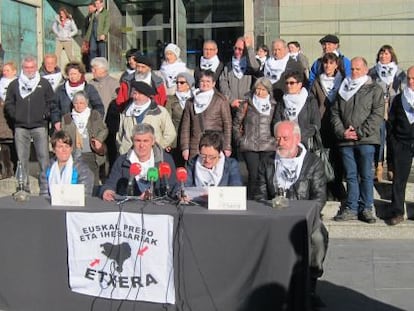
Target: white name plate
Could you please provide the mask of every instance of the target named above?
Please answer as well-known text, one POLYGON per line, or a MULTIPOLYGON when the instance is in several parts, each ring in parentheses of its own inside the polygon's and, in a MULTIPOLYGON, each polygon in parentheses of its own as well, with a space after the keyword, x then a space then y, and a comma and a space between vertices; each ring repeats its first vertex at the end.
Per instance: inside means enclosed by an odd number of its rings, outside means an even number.
POLYGON ((208 187, 208 210, 246 210, 246 187, 242 186, 228 186, 224 187, 208 187))
POLYGON ((83 184, 53 184, 50 189, 51 199, 51 206, 85 206, 85 189, 83 184))

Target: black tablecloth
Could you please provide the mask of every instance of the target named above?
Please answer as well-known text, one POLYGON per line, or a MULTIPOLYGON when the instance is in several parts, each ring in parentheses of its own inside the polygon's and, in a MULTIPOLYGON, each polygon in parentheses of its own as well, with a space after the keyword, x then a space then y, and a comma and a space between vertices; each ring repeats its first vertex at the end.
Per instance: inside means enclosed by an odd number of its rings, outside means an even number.
POLYGON ((68 286, 67 247, 65 217, 66 211, 109 212, 117 211, 119 206, 90 197, 85 207, 52 207, 44 197, 32 197, 27 203, 17 203, 11 197, 0 198, 0 309, 5 310, 79 311, 84 310, 141 310, 226 311, 277 310, 278 301, 288 300, 290 310, 306 310, 308 306, 308 284, 309 238, 312 226, 317 213, 313 203, 309 201, 294 201, 284 210, 276 210, 255 202, 248 202, 248 211, 211 211, 199 206, 187 206, 180 210, 169 204, 158 206, 151 203, 145 205, 141 202, 128 202, 123 206, 123 211, 173 215, 175 224, 174 259, 176 295, 176 306, 138 302, 101 299, 72 292, 68 286))

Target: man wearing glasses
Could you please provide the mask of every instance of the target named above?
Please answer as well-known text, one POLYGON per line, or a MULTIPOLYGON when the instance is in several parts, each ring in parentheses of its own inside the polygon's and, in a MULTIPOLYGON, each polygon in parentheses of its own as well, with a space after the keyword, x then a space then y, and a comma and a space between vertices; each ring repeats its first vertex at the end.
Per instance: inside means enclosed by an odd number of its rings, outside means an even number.
POLYGON ((194 73, 195 83, 196 87, 199 87, 199 81, 201 77, 201 71, 209 70, 214 73, 214 81, 216 82, 219 78, 220 75, 223 70, 224 64, 219 60, 218 55, 218 48, 216 42, 213 40, 206 40, 203 45, 203 54, 200 59, 200 63, 198 67, 195 68, 194 73))

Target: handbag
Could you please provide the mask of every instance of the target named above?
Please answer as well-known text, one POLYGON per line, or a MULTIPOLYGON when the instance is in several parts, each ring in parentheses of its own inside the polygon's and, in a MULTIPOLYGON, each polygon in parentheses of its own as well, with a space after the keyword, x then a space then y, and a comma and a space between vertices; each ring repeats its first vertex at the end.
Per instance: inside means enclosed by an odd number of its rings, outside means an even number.
POLYGON ((335 178, 335 173, 333 168, 329 160, 329 151, 331 151, 327 148, 324 148, 320 134, 320 133, 316 126, 315 127, 315 132, 314 136, 313 136, 308 139, 308 147, 309 151, 313 153, 319 157, 320 158, 323 165, 327 181, 328 182, 332 182, 335 178))

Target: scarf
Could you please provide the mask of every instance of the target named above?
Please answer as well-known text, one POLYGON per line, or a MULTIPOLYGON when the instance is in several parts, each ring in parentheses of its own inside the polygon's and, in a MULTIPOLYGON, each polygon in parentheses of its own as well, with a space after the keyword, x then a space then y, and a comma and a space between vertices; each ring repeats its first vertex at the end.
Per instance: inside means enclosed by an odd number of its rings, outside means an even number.
POLYGON ((293 53, 289 53, 290 57, 296 61, 297 61, 297 58, 299 54, 299 52, 295 52, 293 53))
POLYGON ((403 107, 408 120, 410 124, 414 124, 414 91, 407 86, 405 86, 403 90, 403 93, 401 97, 403 107))
POLYGON ((218 186, 223 176, 225 160, 225 156, 223 152, 220 152, 219 159, 216 165, 211 170, 203 166, 201 156, 198 156, 196 161, 195 168, 195 184, 197 187, 204 186, 218 186))
POLYGON ((375 66, 376 71, 378 76, 387 86, 392 84, 393 81, 398 68, 394 61, 387 64, 381 64, 379 61, 375 66))
POLYGON ((196 114, 197 114, 201 113, 207 109, 214 95, 214 91, 213 89, 208 91, 203 92, 199 92, 194 98, 194 109, 196 114))
POLYGON ((138 105, 134 102, 128 107, 125 113, 126 116, 129 117, 133 116, 134 117, 138 117, 142 114, 148 109, 151 104, 151 100, 149 99, 147 102, 141 105, 138 105))
POLYGON ((308 91, 303 87, 300 92, 299 94, 284 94, 283 98, 285 105, 285 114, 288 118, 290 120, 297 120, 298 116, 305 104, 308 96, 308 91))
POLYGON ((300 175, 306 153, 307 153, 306 149, 303 144, 299 144, 299 148, 301 149, 301 154, 293 158, 282 158, 276 153, 274 164, 275 166, 275 173, 273 182, 276 190, 279 188, 283 188, 284 190, 288 190, 292 185, 296 183, 300 175))
POLYGON ((68 82, 71 87, 77 87, 85 83, 85 76, 86 75, 82 74, 80 80, 76 82, 71 82, 69 79, 68 82))
POLYGON ((77 129, 84 139, 87 134, 88 136, 87 128, 87 124, 91 113, 91 109, 89 107, 85 107, 87 108, 82 112, 76 112, 73 108, 71 114, 74 123, 77 129))
POLYGON ((259 113, 264 115, 269 116, 271 111, 270 96, 269 94, 266 98, 261 98, 254 94, 252 100, 253 105, 259 113))
POLYGON ((0 80, 0 99, 4 102, 6 97, 7 91, 7 89, 9 85, 12 81, 16 79, 16 77, 10 78, 2 77, 0 80))
POLYGON ((160 71, 166 82, 167 88, 171 88, 175 86, 176 82, 177 75, 182 72, 187 72, 186 64, 181 61, 177 61, 171 64, 170 64, 166 62, 163 62, 161 66, 160 71))
POLYGON ((329 77, 324 73, 322 73, 319 77, 322 89, 324 93, 328 99, 331 104, 334 103, 335 100, 342 81, 342 76, 338 71, 335 76, 331 77, 329 77))
POLYGON ((368 77, 369 76, 365 75, 361 77, 356 79, 352 79, 351 77, 346 77, 341 84, 341 85, 338 92, 342 98, 346 101, 348 101, 351 97, 355 95, 360 88, 368 81, 368 77))
POLYGON ((66 164, 62 168, 60 171, 57 159, 52 165, 50 169, 50 172, 48 180, 49 190, 51 187, 51 185, 56 184, 72 184, 73 164, 73 159, 71 154, 66 164))
POLYGON ((72 101, 75 94, 80 91, 83 91, 85 87, 85 82, 82 83, 76 86, 71 86, 69 82, 70 81, 66 81, 64 85, 65 87, 66 93, 70 99, 72 101))
POLYGON ((192 98, 192 94, 191 90, 190 90, 186 92, 182 92, 176 91, 176 93, 175 94, 177 98, 182 109, 186 108, 185 107, 186 102, 191 98, 192 98))
POLYGON ((258 60, 259 60, 260 64, 260 70, 263 70, 265 63, 267 59, 267 56, 259 57, 257 54, 255 58, 258 60))
POLYGON ((232 68, 233 72, 237 79, 241 79, 245 73, 247 68, 247 62, 246 57, 241 57, 243 58, 238 59, 233 56, 232 59, 232 68))
POLYGON ((43 79, 44 77, 50 84, 51 85, 54 92, 59 85, 59 84, 62 79, 62 73, 60 72, 55 72, 57 73, 52 73, 43 75, 43 79))
POLYGON ((29 79, 21 70, 21 73, 18 79, 19 85, 19 92, 21 97, 24 98, 28 96, 33 92, 34 92, 40 81, 40 76, 39 72, 36 72, 33 78, 29 79))
POLYGON ((202 56, 201 55, 200 62, 200 68, 203 70, 210 70, 214 72, 216 71, 220 63, 220 61, 217 55, 216 55, 209 59, 207 59, 202 56))
POLYGON ((273 57, 268 58, 265 63, 264 68, 264 76, 268 78, 271 82, 273 84, 280 80, 281 77, 286 68, 287 63, 289 59, 289 54, 287 54, 284 58, 280 59, 277 59, 273 57))

